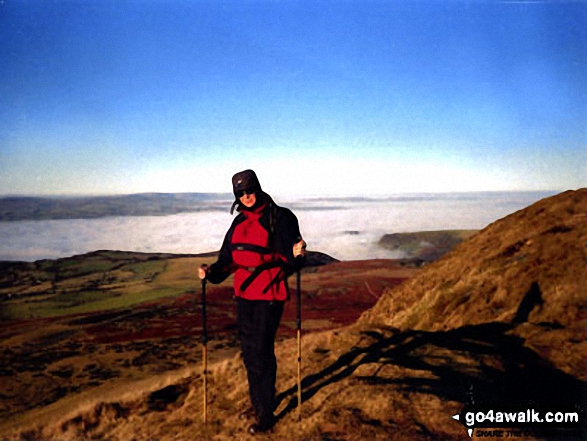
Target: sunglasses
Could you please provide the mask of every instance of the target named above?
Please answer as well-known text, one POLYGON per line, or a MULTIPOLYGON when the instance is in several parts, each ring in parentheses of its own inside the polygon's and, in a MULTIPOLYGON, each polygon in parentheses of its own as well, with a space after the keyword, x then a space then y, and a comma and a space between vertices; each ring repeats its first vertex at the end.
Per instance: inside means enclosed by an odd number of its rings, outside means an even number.
POLYGON ((245 190, 241 190, 236 193, 237 198, 241 198, 242 197, 246 194, 248 195, 252 195, 256 192, 252 189, 243 189, 245 190))

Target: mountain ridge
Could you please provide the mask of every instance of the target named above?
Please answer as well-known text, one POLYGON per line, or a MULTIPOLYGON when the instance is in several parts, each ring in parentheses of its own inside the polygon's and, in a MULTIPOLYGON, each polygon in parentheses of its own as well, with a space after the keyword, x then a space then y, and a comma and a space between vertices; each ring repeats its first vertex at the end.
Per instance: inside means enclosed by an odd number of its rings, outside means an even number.
POLYGON ((234 195, 227 193, 137 193, 139 194, 96 196, 57 196, 51 197, 29 196, 13 196, 0 198, 0 221, 37 220, 77 219, 91 219, 112 216, 146 216, 169 215, 189 212, 226 210, 226 205, 232 201, 234 195))

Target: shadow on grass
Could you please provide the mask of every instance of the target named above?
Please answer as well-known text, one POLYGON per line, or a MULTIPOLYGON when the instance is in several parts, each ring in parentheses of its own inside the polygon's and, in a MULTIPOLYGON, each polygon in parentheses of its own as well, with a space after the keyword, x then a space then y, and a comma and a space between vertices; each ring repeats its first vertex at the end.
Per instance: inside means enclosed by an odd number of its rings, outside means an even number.
MULTIPOLYGON (((584 403, 587 390, 587 384, 559 370, 523 344, 523 338, 507 334, 516 325, 495 322, 486 324, 466 326, 454 330, 433 332, 417 331, 400 332, 390 329, 382 329, 363 333, 373 342, 363 347, 355 347, 322 371, 306 376, 302 381, 302 402, 310 400, 324 387, 338 382, 352 375, 360 366, 372 363, 380 365, 374 375, 355 377, 366 386, 383 384, 395 386, 399 392, 424 393, 434 395, 445 401, 454 401, 486 408, 498 408, 505 405, 523 410, 527 408, 544 408, 556 410, 571 403, 584 403), (386 364, 411 370, 398 377, 383 376, 386 364)), ((288 405, 277 417, 282 418, 297 407, 297 385, 279 394, 277 398, 279 403, 289 399, 288 405)))

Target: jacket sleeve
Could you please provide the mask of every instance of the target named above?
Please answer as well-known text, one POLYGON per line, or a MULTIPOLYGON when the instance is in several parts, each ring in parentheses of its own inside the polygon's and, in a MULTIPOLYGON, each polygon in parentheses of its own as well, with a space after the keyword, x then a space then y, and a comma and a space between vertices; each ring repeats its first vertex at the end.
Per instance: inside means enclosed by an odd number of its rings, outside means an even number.
POLYGON ((291 275, 302 266, 302 262, 293 256, 293 246, 302 239, 297 218, 292 211, 286 208, 280 207, 277 213, 275 236, 275 250, 285 258, 285 262, 284 269, 286 276, 291 275))
POLYGON ((223 282, 233 271, 233 267, 232 254, 230 246, 235 224, 234 222, 226 234, 221 247, 217 261, 210 266, 207 273, 206 279, 212 283, 217 284, 223 282))

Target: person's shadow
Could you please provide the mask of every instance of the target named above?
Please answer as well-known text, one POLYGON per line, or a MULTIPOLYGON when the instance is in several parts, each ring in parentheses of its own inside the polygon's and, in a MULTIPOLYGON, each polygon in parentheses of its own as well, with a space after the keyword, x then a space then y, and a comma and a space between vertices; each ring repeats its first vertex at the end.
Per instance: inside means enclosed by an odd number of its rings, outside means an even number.
MULTIPOLYGON (((370 363, 380 363, 380 369, 373 375, 356 377, 364 382, 365 386, 381 384, 393 385, 400 392, 426 393, 434 395, 443 400, 460 402, 464 405, 474 405, 488 408, 506 405, 524 410, 528 408, 547 408, 556 410, 571 403, 584 403, 587 396, 587 383, 580 380, 558 369, 525 345, 523 339, 507 332, 528 319, 531 308, 541 304, 540 287, 534 284, 521 304, 512 323, 495 322, 466 326, 454 330, 430 332, 410 330, 402 332, 389 328, 363 332, 371 341, 365 346, 353 348, 323 370, 306 376, 302 381, 302 403, 310 400, 323 388, 349 377, 359 366, 370 363), (396 378, 380 375, 386 364, 409 369, 408 373, 396 378)), ((297 407, 296 385, 278 395, 278 403, 290 400, 277 417, 282 418, 297 407)), ((537 326, 554 327, 561 325, 543 323, 537 326)))

